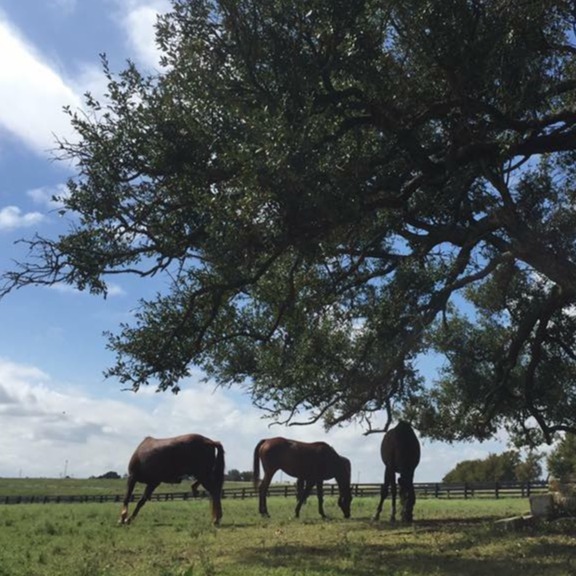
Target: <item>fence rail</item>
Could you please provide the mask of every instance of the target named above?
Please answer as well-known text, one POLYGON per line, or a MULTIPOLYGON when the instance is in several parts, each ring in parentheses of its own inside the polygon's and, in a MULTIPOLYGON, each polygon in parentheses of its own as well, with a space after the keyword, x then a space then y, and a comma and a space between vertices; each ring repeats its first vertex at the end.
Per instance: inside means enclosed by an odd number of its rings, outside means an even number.
MULTIPOLYGON (((493 482, 489 483, 461 483, 457 484, 439 483, 415 483, 416 498, 451 499, 486 498, 527 498, 531 495, 544 493, 548 492, 548 484, 544 482, 521 483, 517 482, 493 482)), ((95 503, 118 502, 123 501, 123 495, 115 494, 102 494, 98 495, 28 495, 24 496, 8 495, 0 495, 0 504, 59 503, 95 503)), ((224 488, 222 498, 235 499, 257 498, 258 492, 252 487, 224 488)), ((352 484, 352 490, 354 497, 362 497, 379 496, 382 484, 365 484, 352 484)), ((289 485, 271 485, 268 491, 268 496, 287 497, 296 497, 296 487, 294 483, 289 485)), ((151 500, 160 501, 187 500, 195 498, 191 492, 153 493, 151 500)), ((329 495, 334 495, 338 493, 338 488, 334 483, 324 485, 324 494, 329 495)), ((208 495, 200 490, 198 498, 204 498, 208 495)), ((140 497, 132 495, 132 502, 140 497)))

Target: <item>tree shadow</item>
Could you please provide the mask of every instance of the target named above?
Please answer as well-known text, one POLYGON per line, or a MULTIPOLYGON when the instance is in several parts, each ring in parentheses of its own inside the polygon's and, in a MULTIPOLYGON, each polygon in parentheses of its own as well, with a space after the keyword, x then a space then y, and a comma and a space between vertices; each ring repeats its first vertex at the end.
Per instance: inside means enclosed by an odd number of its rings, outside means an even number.
POLYGON ((280 570, 284 569, 321 574, 347 573, 351 576, 371 576, 378 573, 393 573, 417 575, 427 575, 460 576, 464 574, 471 576, 529 576, 576 573, 576 561, 572 562, 573 548, 569 543, 531 541, 526 539, 531 533, 503 533, 493 528, 491 522, 483 518, 419 521, 416 526, 399 527, 388 525, 375 527, 374 523, 357 526, 360 532, 371 529, 371 542, 360 540, 350 541, 345 536, 336 541, 314 545, 304 543, 278 542, 271 545, 244 548, 238 562, 250 571, 250 567, 256 572, 264 567, 280 570), (374 543, 374 531, 376 527, 378 543, 374 543), (438 532, 443 534, 443 538, 436 538, 438 532))

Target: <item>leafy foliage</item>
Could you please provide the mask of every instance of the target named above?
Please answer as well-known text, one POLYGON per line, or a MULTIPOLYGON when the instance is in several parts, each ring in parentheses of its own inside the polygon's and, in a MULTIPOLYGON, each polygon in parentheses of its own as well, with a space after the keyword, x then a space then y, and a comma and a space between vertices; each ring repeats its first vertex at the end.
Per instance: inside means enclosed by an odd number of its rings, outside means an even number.
POLYGON ((573 481, 576 476, 576 436, 567 433, 559 442, 554 449, 549 455, 547 460, 548 470, 551 476, 561 481, 573 481))
POLYGON ((103 60, 109 91, 101 103, 88 94, 85 114, 68 110, 79 140, 59 142, 61 155, 74 160, 79 170, 62 202, 76 223, 61 237, 28 240, 34 258, 5 273, 2 294, 22 286, 64 282, 105 296, 110 275, 166 276, 169 288, 141 305, 133 324, 124 324, 108 343, 118 358, 107 374, 136 389, 148 383, 176 391, 194 364, 222 384, 245 384, 256 403, 277 419, 294 422, 303 408, 330 426, 357 418, 370 430, 383 412, 411 419, 422 434, 448 440, 486 438, 503 425, 530 444, 552 439, 556 431, 576 430, 576 316, 576 214, 574 210, 576 131, 574 13, 572 2, 524 0, 270 0, 173 0, 172 12, 159 19, 156 38, 164 56, 161 71, 146 76, 132 64, 116 75, 103 60), (425 384, 417 361, 432 351, 444 361, 438 378, 425 384))

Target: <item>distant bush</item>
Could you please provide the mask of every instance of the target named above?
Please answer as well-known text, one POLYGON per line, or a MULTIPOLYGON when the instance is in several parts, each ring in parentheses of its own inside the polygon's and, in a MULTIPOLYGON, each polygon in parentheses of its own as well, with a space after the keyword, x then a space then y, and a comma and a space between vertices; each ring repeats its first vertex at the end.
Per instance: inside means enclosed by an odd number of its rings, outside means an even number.
POLYGON ((120 479, 121 477, 117 472, 113 471, 109 471, 104 474, 96 477, 98 479, 120 479))

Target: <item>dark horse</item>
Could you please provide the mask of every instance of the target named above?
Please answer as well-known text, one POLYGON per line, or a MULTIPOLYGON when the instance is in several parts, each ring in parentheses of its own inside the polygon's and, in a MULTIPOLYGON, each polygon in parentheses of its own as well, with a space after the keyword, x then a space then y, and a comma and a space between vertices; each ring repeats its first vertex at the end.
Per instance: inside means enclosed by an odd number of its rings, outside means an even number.
POLYGON ((195 495, 198 484, 202 485, 211 496, 213 523, 218 525, 222 516, 221 495, 224 478, 224 451, 221 443, 197 434, 189 434, 165 439, 155 439, 147 436, 136 449, 129 462, 127 488, 120 519, 120 523, 128 523, 135 518, 140 510, 160 483, 179 483, 186 478, 192 476, 197 480, 191 487, 195 495), (137 481, 147 485, 131 516, 128 516, 128 505, 137 481))
POLYGON ((391 521, 394 522, 396 517, 396 474, 399 474, 398 482, 400 489, 400 497, 402 508, 402 521, 411 522, 413 518, 413 511, 416 499, 413 482, 414 472, 420 461, 420 445, 418 439, 411 426, 406 422, 400 421, 396 427, 391 429, 384 435, 381 445, 381 456, 385 466, 384 484, 381 489, 381 496, 374 520, 378 520, 382 509, 383 503, 388 494, 389 488, 391 486, 392 498, 392 504, 391 521))
POLYGON ((323 481, 328 479, 335 478, 339 488, 339 495, 338 504, 346 518, 350 518, 351 492, 351 465, 348 459, 340 456, 331 446, 323 442, 307 443, 278 437, 262 440, 255 446, 253 464, 253 476, 255 488, 259 489, 259 512, 264 516, 269 516, 267 509, 266 494, 273 476, 278 469, 297 479, 297 505, 294 514, 298 517, 302 505, 306 500, 314 486, 316 485, 320 516, 325 517, 323 506, 323 481), (259 486, 260 472, 260 460, 264 471, 264 476, 259 486))

